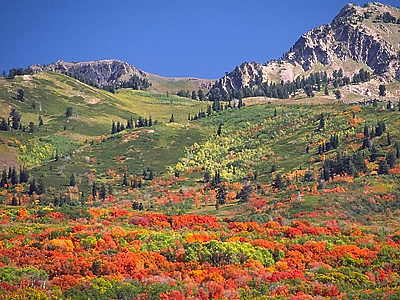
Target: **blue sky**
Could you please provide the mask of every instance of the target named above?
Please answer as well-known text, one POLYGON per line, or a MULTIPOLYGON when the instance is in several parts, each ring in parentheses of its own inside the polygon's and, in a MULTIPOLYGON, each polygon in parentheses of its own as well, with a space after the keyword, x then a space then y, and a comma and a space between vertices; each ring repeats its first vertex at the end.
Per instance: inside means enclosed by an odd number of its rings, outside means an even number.
MULTIPOLYGON (((114 58, 130 63, 145 71, 159 75, 171 77, 192 77, 216 79, 245 61, 264 62, 274 58, 279 58, 305 32, 320 25, 329 23, 348 1, 338 0, 284 0, 280 1, 262 0, 207 0, 203 1, 191 0, 130 0, 95 0, 0 0, 1 35, 0 62, 0 72, 15 67, 26 67, 32 64, 49 64, 58 60, 73 61, 83 61, 114 58)), ((385 0, 386 5, 400 6, 399 0, 385 0)), ((366 1, 354 3, 362 6, 366 1)))

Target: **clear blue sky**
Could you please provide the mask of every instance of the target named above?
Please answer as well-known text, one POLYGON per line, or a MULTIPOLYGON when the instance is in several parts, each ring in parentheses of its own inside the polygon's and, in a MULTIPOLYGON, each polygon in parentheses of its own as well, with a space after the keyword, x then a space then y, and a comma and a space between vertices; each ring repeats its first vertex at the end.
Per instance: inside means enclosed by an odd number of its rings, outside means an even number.
MULTIPOLYGON (((311 29, 330 22, 348 1, 342 0, 284 0, 280 1, 262 0, 133 0, 95 0, 0 0, 0 19, 2 23, 0 34, 1 47, 0 54, 0 72, 15 67, 26 67, 32 64, 49 64, 58 60, 71 61, 83 61, 114 58, 130 63, 145 71, 164 76, 175 77, 186 76, 215 79, 219 78, 245 61, 263 62, 279 57, 290 48, 301 35, 311 29)), ((388 5, 399 6, 399 0, 384 0, 388 5)), ((361 1, 354 4, 363 5, 367 1, 361 1)))

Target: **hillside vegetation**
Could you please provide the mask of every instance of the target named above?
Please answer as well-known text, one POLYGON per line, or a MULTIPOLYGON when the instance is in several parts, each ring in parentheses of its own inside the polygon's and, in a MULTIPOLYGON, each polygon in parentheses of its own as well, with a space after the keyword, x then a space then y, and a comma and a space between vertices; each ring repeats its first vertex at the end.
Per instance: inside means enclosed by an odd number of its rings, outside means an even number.
MULTIPOLYGON (((397 103, 376 101, 368 105, 349 105, 318 93, 312 101, 254 98, 244 99, 245 106, 233 108, 227 103, 212 104, 169 95, 121 88, 114 94, 94 88, 58 73, 42 73, 30 76, 17 76, 13 79, 0 79, 1 117, 7 119, 13 107, 21 113, 21 127, 11 131, 1 131, 0 157, 7 167, 2 171, 0 194, 0 257, 1 299, 27 298, 48 299, 172 299, 309 299, 375 299, 399 296, 398 282, 400 266, 398 262, 400 199, 399 107, 397 103), (40 115, 44 125, 37 125, 40 115)), ((343 96, 362 101, 351 92, 343 96)))

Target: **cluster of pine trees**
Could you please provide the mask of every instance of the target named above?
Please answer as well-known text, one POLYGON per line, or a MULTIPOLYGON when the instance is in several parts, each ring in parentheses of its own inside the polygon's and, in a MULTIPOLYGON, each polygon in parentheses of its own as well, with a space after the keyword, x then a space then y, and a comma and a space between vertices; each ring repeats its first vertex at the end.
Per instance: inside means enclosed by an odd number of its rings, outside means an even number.
POLYGON ((111 134, 114 134, 122 131, 126 129, 130 129, 144 127, 151 127, 158 121, 153 121, 151 116, 149 116, 149 119, 145 118, 139 117, 137 121, 134 121, 132 117, 129 119, 127 119, 126 126, 123 123, 119 122, 116 123, 114 120, 112 123, 111 134))
POLYGON ((194 100, 204 101, 206 99, 204 94, 202 90, 200 88, 197 92, 195 91, 189 92, 191 91, 185 90, 181 90, 177 92, 177 96, 182 97, 188 98, 194 100))
POLYGON ((106 90, 114 94, 117 89, 126 88, 131 88, 135 90, 145 90, 152 85, 151 84, 146 78, 141 78, 133 73, 128 81, 123 81, 112 83, 110 83, 102 87, 102 89, 106 90))
POLYGON ((358 73, 354 74, 352 79, 343 75, 343 69, 338 70, 334 70, 331 77, 329 77, 326 71, 322 72, 311 73, 308 77, 302 76, 303 77, 298 76, 295 80, 286 82, 282 81, 280 83, 270 82, 263 82, 262 75, 262 71, 260 70, 258 75, 249 84, 249 85, 239 90, 233 90, 227 91, 220 88, 222 79, 217 83, 213 87, 207 95, 208 99, 212 101, 227 101, 235 99, 240 99, 246 97, 250 97, 259 96, 271 98, 288 99, 290 95, 294 95, 300 91, 303 90, 308 97, 313 97, 315 91, 320 91, 322 86, 325 86, 325 94, 328 95, 328 85, 332 84, 334 88, 352 83, 357 84, 361 82, 366 82, 370 80, 370 73, 361 68, 358 73))
POLYGON ((22 166, 21 165, 19 175, 15 167, 9 167, 8 174, 6 169, 4 167, 2 174, 2 176, 0 182, 0 187, 4 187, 10 184, 13 185, 20 183, 23 183, 28 182, 29 176, 29 172, 22 166))

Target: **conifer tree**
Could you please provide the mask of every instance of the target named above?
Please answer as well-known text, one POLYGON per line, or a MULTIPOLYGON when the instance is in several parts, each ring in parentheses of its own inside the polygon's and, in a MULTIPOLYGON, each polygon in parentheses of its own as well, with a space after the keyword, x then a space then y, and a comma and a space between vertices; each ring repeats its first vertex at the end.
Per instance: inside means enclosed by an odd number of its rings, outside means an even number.
POLYGON ((175 122, 174 115, 172 114, 170 119, 170 123, 174 123, 175 122))
POLYGON ((24 168, 26 167, 20 166, 20 172, 19 181, 20 183, 24 183, 28 181, 29 177, 29 175, 26 169, 24 168))
POLYGON ((96 198, 97 194, 97 189, 96 184, 94 181, 92 184, 92 197, 95 198, 96 198))
POLYGON ((386 160, 388 165, 389 165, 390 168, 393 168, 395 163, 396 157, 395 153, 391 151, 386 155, 386 160))
POLYGON ((4 168, 2 173, 2 177, 0 183, 0 188, 5 186, 7 183, 7 173, 6 168, 4 168))
POLYGON ((13 185, 18 184, 18 175, 15 167, 13 167, 11 173, 10 179, 10 183, 13 185))
POLYGON ((36 194, 37 192, 37 190, 36 181, 34 177, 29 187, 29 191, 28 194, 31 195, 35 192, 36 194))
POLYGON ((76 184, 75 179, 75 175, 73 172, 70 177, 69 187, 70 186, 75 187, 76 184))
POLYGON ((106 189, 104 183, 102 183, 100 188, 99 195, 100 199, 102 199, 104 201, 106 197, 106 189))
POLYGON ((382 159, 379 161, 378 174, 382 175, 386 175, 389 174, 389 169, 390 169, 388 164, 387 163, 386 159, 382 159))

